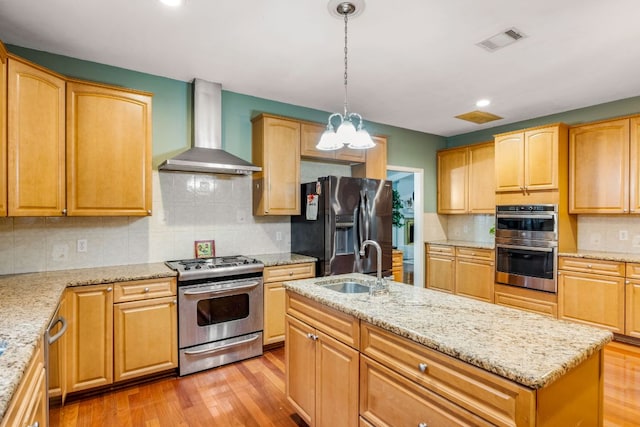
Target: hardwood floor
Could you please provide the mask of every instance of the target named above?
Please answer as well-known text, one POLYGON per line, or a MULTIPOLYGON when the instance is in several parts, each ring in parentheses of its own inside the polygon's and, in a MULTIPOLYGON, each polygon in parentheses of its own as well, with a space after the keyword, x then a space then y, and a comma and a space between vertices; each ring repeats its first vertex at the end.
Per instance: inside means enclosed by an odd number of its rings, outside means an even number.
MULTIPOLYGON (((279 348, 266 352, 264 356, 185 377, 164 379, 151 383, 68 403, 63 408, 52 408, 50 414, 51 426, 128 426, 132 427, 189 426, 306 426, 287 401, 284 394, 284 348, 279 348)), ((605 350, 605 374, 604 427, 627 427, 640 426, 640 348, 612 342, 605 350)))

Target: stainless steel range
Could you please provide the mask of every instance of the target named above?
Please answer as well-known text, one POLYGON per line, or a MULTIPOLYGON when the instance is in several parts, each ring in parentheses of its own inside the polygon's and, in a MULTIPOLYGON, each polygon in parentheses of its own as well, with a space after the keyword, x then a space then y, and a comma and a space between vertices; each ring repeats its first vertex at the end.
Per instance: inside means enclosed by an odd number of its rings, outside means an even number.
POLYGON ((195 259, 167 261, 166 265, 178 272, 179 374, 184 375, 252 357, 262 355, 263 305, 263 272, 264 266, 260 261, 243 256, 232 256, 203 259, 195 259))

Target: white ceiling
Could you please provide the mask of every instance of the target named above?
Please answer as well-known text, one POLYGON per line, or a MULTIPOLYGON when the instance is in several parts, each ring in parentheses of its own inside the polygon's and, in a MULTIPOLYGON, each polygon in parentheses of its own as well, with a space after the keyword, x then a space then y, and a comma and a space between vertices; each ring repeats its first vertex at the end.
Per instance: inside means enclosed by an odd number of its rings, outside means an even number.
MULTIPOLYGON (((628 97, 640 95, 640 0, 397 0, 367 0, 363 13, 349 21, 349 110, 360 113, 366 120, 442 135, 449 136, 628 97), (528 37, 491 54, 475 44, 513 26, 528 37), (475 109, 475 101, 481 97, 493 100, 487 110, 505 119, 480 126, 453 117, 475 109)), ((0 0, 0 39, 7 43, 187 81, 197 77, 221 83, 226 90, 327 111, 342 111, 343 94, 343 21, 329 14, 326 0, 247 0, 241 1, 187 0, 181 9, 172 9, 154 0, 0 0)))

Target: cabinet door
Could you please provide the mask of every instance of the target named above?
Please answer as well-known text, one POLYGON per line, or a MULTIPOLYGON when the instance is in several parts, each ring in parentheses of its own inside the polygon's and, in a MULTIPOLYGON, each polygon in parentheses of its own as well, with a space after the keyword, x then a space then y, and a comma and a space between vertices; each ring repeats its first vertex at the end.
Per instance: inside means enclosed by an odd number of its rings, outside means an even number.
POLYGON ((315 332, 319 338, 316 342, 316 411, 315 426, 322 427, 356 426, 358 422, 359 359, 359 352, 321 332, 315 332))
POLYGON ((286 291, 282 285, 282 281, 274 283, 264 283, 264 319, 263 344, 266 345, 283 341, 285 333, 285 297, 286 291))
POLYGON ((165 297, 117 304, 114 305, 114 381, 125 380, 177 367, 177 314, 175 297, 165 297))
POLYGON ((356 177, 368 178, 386 180, 387 172, 387 141, 385 137, 372 136, 375 147, 365 150, 365 163, 352 166, 352 175, 356 177))
POLYGON ((570 128, 569 141, 569 213, 623 213, 628 211, 629 202, 629 119, 623 119, 570 128))
POLYGON ((308 123, 302 123, 301 126, 300 155, 304 157, 309 157, 319 159, 335 159, 336 151, 318 150, 316 147, 322 134, 326 128, 325 126, 308 123))
POLYGON ((626 285, 626 302, 625 311, 626 315, 625 330, 625 334, 633 337, 640 338, 640 281, 628 281, 626 285))
POLYGON ((62 216, 65 205, 65 81, 60 77, 44 69, 12 58, 8 61, 8 89, 7 154, 8 215, 13 216, 62 216))
POLYGON ((605 328, 617 333, 624 333, 624 312, 625 300, 624 295, 625 291, 624 278, 562 271, 558 276, 558 318, 605 328))
POLYGON ((495 162, 496 192, 513 191, 524 191, 524 134, 521 133, 499 136, 495 137, 495 162))
POLYGON ((111 285, 100 285, 69 288, 64 299, 69 313, 67 336, 67 392, 73 392, 110 384, 113 382, 113 294, 111 285))
POLYGON ((89 215, 112 216, 116 215, 137 216, 149 215, 151 207, 151 147, 152 123, 151 96, 147 94, 78 82, 69 82, 67 88, 67 190, 69 215, 89 215))
POLYGON ((467 148, 456 149, 437 152, 437 176, 438 213, 442 214, 467 213, 468 176, 467 175, 467 148))
POLYGON ((468 213, 484 213, 495 214, 495 145, 493 141, 489 143, 474 145, 468 147, 468 213))
POLYGON ((558 188, 558 127, 553 127, 531 130, 524 133, 524 185, 526 190, 549 190, 558 188))
POLYGON ((8 64, 7 51, 0 40, 0 216, 7 216, 7 183, 6 179, 7 171, 7 159, 6 155, 7 151, 7 62, 8 64))
POLYGON ((452 257, 443 257, 429 254, 427 257, 427 287, 431 289, 435 289, 452 293, 454 292, 455 268, 455 259, 452 257))
POLYGON ((456 267, 455 276, 455 293, 461 295, 477 299, 488 302, 493 302, 494 294, 494 265, 493 261, 457 257, 455 263, 456 267))
POLYGON ((629 212, 633 214, 640 214, 640 118, 637 117, 630 119, 630 135, 629 184, 630 197, 629 202, 629 212))
POLYGON ((308 425, 315 425, 312 420, 315 420, 315 383, 316 379, 315 342, 312 338, 315 330, 311 327, 287 314, 286 319, 285 346, 286 396, 296 411, 308 425))

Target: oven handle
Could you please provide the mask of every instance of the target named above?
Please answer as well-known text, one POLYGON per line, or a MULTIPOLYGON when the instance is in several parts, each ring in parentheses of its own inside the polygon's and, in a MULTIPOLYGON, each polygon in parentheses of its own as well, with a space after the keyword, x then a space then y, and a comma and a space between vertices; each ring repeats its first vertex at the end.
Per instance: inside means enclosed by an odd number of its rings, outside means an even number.
POLYGON ((530 246, 510 245, 496 244, 496 248, 515 249, 522 250, 526 250, 542 252, 553 252, 555 248, 549 247, 538 247, 530 246))
POLYGON ((193 355, 213 353, 217 352, 240 345, 252 342, 259 338, 260 335, 253 336, 253 337, 232 343, 225 345, 212 349, 194 350, 190 351, 186 350, 184 353, 187 355, 193 355))
POLYGON ((524 214, 520 215, 512 214, 496 214, 497 218, 514 219, 554 219, 556 215, 550 214, 524 214))
POLYGON ((233 292, 240 290, 249 289, 258 286, 261 282, 251 282, 246 285, 227 288, 217 290, 211 289, 206 290, 194 291, 188 290, 184 291, 184 295, 201 295, 206 294, 215 295, 233 292))

